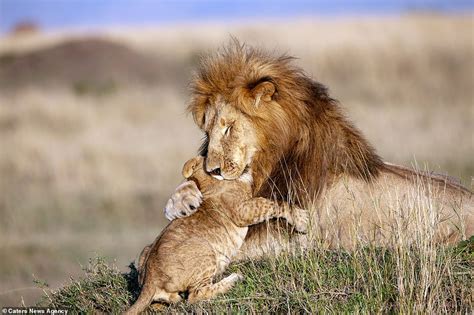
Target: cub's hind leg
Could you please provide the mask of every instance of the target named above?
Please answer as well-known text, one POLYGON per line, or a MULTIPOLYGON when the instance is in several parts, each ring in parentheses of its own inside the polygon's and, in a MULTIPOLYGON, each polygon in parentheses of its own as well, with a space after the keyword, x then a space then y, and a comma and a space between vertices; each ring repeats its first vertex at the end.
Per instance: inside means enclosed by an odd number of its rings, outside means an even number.
POLYGON ((235 273, 233 273, 220 281, 214 284, 210 283, 206 285, 191 289, 188 299, 188 303, 194 303, 201 300, 207 300, 219 294, 223 294, 230 290, 238 280, 244 279, 242 275, 235 273))

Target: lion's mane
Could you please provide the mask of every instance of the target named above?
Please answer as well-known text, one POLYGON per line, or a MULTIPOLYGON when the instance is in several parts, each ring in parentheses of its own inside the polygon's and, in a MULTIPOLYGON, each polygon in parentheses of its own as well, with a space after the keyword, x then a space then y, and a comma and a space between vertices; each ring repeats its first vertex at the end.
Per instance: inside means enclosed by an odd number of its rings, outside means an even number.
MULTIPOLYGON (((312 79, 299 68, 293 64, 294 58, 286 55, 274 55, 241 44, 235 39, 230 45, 203 60, 192 82, 193 96, 188 109, 192 112, 197 124, 202 125, 209 96, 220 94, 231 104, 250 117, 254 123, 261 150, 255 156, 251 166, 253 171, 255 195, 272 196, 300 202, 308 197, 315 198, 323 188, 335 178, 343 173, 369 181, 378 175, 384 164, 371 146, 344 115, 337 101, 330 97, 326 87, 312 79), (262 82, 272 82, 276 88, 271 101, 257 106, 251 94, 252 89, 262 82)), ((207 148, 204 142, 203 151, 207 148)))

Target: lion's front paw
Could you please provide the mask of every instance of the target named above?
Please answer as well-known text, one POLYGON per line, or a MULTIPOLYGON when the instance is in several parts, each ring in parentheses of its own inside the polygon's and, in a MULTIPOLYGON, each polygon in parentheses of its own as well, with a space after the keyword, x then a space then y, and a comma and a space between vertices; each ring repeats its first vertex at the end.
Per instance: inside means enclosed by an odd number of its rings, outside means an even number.
POLYGON ((292 216, 290 224, 292 224, 297 232, 303 233, 307 233, 309 221, 309 213, 307 210, 296 207, 292 209, 292 216))
POLYGON ((177 187, 175 191, 171 197, 168 201, 165 207, 164 212, 167 219, 171 221, 177 218, 185 217, 190 215, 194 213, 202 203, 202 194, 194 181, 186 181, 177 187))

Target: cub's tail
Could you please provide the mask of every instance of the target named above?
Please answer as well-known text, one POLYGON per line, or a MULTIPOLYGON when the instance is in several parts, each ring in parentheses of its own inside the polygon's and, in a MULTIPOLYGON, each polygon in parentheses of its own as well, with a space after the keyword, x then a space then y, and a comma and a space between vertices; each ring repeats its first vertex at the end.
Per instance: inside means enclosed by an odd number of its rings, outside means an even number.
POLYGON ((138 314, 144 311, 151 303, 152 302, 156 292, 156 288, 152 283, 145 281, 145 283, 143 286, 139 296, 135 303, 123 314, 131 315, 138 314))

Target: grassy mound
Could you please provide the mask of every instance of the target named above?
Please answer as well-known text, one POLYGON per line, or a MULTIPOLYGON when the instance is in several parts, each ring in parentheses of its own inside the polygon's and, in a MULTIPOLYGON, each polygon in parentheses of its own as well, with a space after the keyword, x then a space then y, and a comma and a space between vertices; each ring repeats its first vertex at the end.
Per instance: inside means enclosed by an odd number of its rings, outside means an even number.
MULTIPOLYGON (((439 247, 431 253, 414 248, 383 249, 368 247, 360 248, 350 252, 318 249, 308 251, 295 255, 285 255, 260 261, 251 261, 232 265, 227 272, 238 272, 244 275, 245 279, 234 287, 228 294, 220 296, 213 300, 192 305, 184 302, 160 309, 165 312, 207 312, 218 313, 225 312, 288 313, 314 312, 333 313, 361 311, 366 312, 468 313, 473 310, 474 256, 474 236, 453 248, 439 247)), ((58 290, 50 290, 46 288, 40 306, 65 307, 78 312, 118 312, 126 309, 137 298, 139 291, 136 268, 132 264, 128 273, 120 273, 117 267, 108 265, 102 258, 94 258, 85 269, 85 276, 81 279, 72 279, 70 284, 58 290)))

